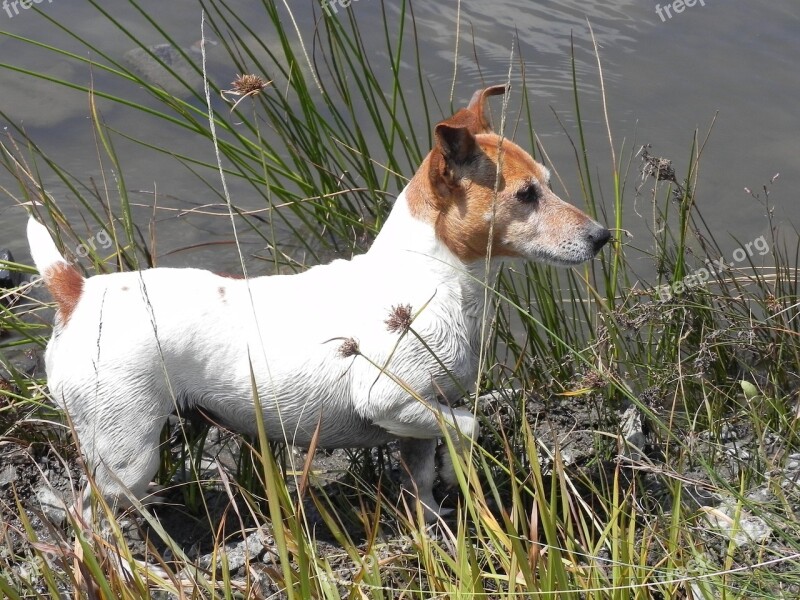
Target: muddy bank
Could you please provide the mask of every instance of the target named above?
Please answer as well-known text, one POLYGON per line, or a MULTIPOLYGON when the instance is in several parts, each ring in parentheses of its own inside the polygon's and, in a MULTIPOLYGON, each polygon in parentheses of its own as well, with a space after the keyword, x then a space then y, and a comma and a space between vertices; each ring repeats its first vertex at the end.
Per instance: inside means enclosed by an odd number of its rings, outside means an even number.
MULTIPOLYGON (((760 447, 752 432, 732 421, 721 438, 699 435, 696 444, 698 463, 679 472, 661 460, 664 448, 657 445, 643 415, 634 406, 612 410, 597 403, 589 396, 544 401, 505 390, 479 397, 478 410, 484 417, 484 433, 480 443, 490 452, 498 451, 496 431, 514 431, 516 420, 524 417, 532 426, 542 448, 541 459, 544 473, 557 469, 572 476, 583 500, 593 506, 596 494, 591 485, 601 486, 617 473, 624 481, 624 490, 634 496, 645 519, 661 519, 675 508, 674 483, 681 480, 684 491, 680 500, 683 510, 698 513, 710 547, 723 557, 733 539, 740 562, 745 565, 757 549, 773 546, 776 553, 785 550, 769 523, 721 492, 720 481, 710 481, 707 471, 699 466, 702 461, 716 461, 718 475, 735 482, 742 469, 752 465, 760 447)), ((279 558, 271 528, 255 518, 241 491, 231 484, 241 447, 239 437, 212 428, 197 470, 204 483, 202 492, 188 490, 189 471, 176 474, 163 493, 166 502, 150 510, 192 566, 176 562, 172 568, 222 574, 222 555, 233 580, 254 582, 263 595, 280 594, 274 575, 279 572, 279 558)), ((81 465, 62 425, 47 425, 24 414, 15 414, 6 400, 5 424, 14 423, 0 443, 0 521, 5 542, 0 560, 10 565, 14 578, 29 579, 39 577, 41 556, 36 555, 17 506, 18 501, 40 545, 68 543, 65 506, 72 503, 81 484, 81 465)), ((324 497, 356 544, 366 544, 366 533, 357 515, 362 509, 372 510, 377 493, 388 499, 397 497, 399 474, 397 451, 392 447, 353 454, 343 450, 314 455, 312 485, 303 500, 308 526, 317 542, 317 551, 334 565, 344 592, 359 570, 329 532, 315 502, 324 497)), ((145 562, 154 550, 168 562, 177 559, 174 550, 161 539, 158 530, 137 514, 127 513, 118 518, 129 546, 136 557, 145 562)), ((770 474, 769 484, 752 487, 745 496, 755 506, 775 506, 774 484, 793 492, 800 489, 800 454, 784 457, 785 468, 770 474)), ((385 510, 380 523, 382 553, 389 557, 406 553, 410 541, 385 510)), ((307 458, 302 450, 285 449, 284 461, 302 466, 307 458)), ((436 490, 446 505, 455 506, 459 499, 458 490, 436 490)), ((173 461, 179 462, 180 444, 173 443, 173 461)), ((55 568, 63 568, 56 553, 49 555, 55 568)), ((289 489, 296 500, 295 478, 289 476, 289 489)), ((4 380, 3 389, 14 392, 14 384, 4 380)), ((490 507, 500 516, 507 506, 490 507)), ((800 505, 793 505, 794 518, 800 515, 800 505)))

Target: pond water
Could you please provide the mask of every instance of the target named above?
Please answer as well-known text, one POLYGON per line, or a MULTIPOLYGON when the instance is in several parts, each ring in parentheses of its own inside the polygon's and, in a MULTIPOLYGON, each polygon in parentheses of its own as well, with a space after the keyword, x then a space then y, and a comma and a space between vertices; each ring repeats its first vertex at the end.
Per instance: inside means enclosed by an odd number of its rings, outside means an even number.
MULTIPOLYGON (((753 240, 766 231, 765 209, 744 191, 745 186, 757 190, 779 172, 771 192, 778 220, 787 222, 788 232, 800 221, 800 169, 800 74, 800 4, 795 0, 688 0, 668 2, 614 0, 588 1, 467 0, 413 3, 425 81, 446 107, 455 71, 454 103, 459 106, 481 85, 505 81, 512 60, 512 106, 520 106, 521 60, 525 62, 525 82, 532 99, 536 131, 566 186, 557 192, 581 205, 573 149, 558 120, 574 133, 570 48, 574 43, 589 150, 610 212, 610 153, 589 23, 599 46, 610 122, 617 150, 651 144, 653 154, 672 158, 679 176, 685 175, 695 128, 704 135, 717 115, 704 157, 696 196, 712 229, 723 240, 753 240)), ((18 35, 86 56, 97 56, 83 42, 119 61, 135 44, 107 22, 110 15, 148 44, 163 43, 163 36, 128 1, 103 1, 104 16, 88 2, 43 1, 3 3, 0 18, 0 62, 86 86, 93 81, 96 88, 147 104, 155 103, 139 89, 119 87, 118 79, 14 39, 18 35)), ((238 260, 233 246, 172 253, 175 249, 215 240, 230 240, 230 224, 226 219, 198 216, 178 220, 165 209, 185 209, 220 200, 179 162, 119 138, 116 142, 126 181, 146 219, 155 196, 161 209, 157 214, 161 264, 204 266, 220 270, 234 270, 238 260)), ((102 190, 111 165, 97 148, 87 95, 0 67, 0 127, 10 120, 23 125, 30 136, 55 162, 87 182, 92 178, 102 190)), ((152 143, 209 161, 213 152, 190 134, 182 136, 138 112, 101 100, 97 103, 107 125, 152 143)), ((388 61, 383 40, 382 11, 397 13, 396 5, 373 0, 328 0, 327 7, 341 19, 352 17, 361 23, 373 67, 388 61)), ((195 0, 141 3, 150 17, 187 49, 200 38, 200 6, 195 0)), ((25 212, 5 193, 0 200, 0 247, 9 247, 22 262, 30 260, 24 235, 25 212)), ((637 175, 634 165, 627 194, 625 222, 633 237, 628 241, 646 246, 648 213, 632 201, 637 175)), ((290 2, 304 43, 311 43, 320 7, 306 2, 290 2)), ((228 3, 257 31, 264 16, 259 4, 241 0, 228 3)), ((210 54, 211 76, 226 84, 236 73, 212 47, 210 54)), ((47 179, 48 189, 68 215, 77 216, 78 210, 62 184, 47 179)), ((0 171, 0 185, 18 196, 17 186, 10 174, 0 171)), ((233 187, 234 201, 247 206, 247 187, 233 187)), ((418 66, 410 63, 402 65, 411 81, 418 66)), ((422 106, 411 106, 411 113, 422 116, 422 106)), ((252 241, 246 250, 258 252, 257 240, 252 241)), ((447 116, 435 111, 432 121, 447 116)))

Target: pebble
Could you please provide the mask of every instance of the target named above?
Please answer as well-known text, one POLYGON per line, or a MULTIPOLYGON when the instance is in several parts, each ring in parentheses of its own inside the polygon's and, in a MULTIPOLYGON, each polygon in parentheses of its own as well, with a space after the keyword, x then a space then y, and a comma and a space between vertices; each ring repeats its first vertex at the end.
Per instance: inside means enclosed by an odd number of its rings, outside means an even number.
POLYGON ((563 447, 561 450, 561 461, 564 466, 568 466, 574 463, 575 461, 572 451, 563 447))
POLYGON ((67 515, 67 509, 63 500, 46 484, 42 484, 36 491, 36 497, 44 514, 49 521, 55 525, 60 526, 66 521, 67 515))
POLYGON ((772 530, 762 518, 751 514, 743 508, 738 508, 734 501, 725 501, 716 508, 706 511, 708 522, 739 547, 752 543, 762 543, 770 537, 772 530), (739 516, 738 523, 734 520, 738 511, 739 516))
MULTIPOLYGON (((0 288, 7 289, 16 287, 21 282, 21 274, 18 272, 0 266, 0 288)), ((13 256, 10 250, 3 248, 0 251, 0 261, 10 262, 14 262, 13 256)))
POLYGON ((0 472, 0 487, 4 487, 12 483, 17 480, 17 472, 14 466, 10 465, 5 465, 0 472))
POLYGON ((207 554, 200 557, 197 561, 198 566, 202 569, 210 569, 214 560, 216 560, 216 567, 218 574, 222 573, 223 562, 220 557, 223 553, 227 561, 227 568, 230 573, 236 572, 247 563, 256 561, 260 555, 264 552, 265 546, 261 539, 261 533, 257 531, 248 535, 246 539, 235 544, 226 545, 221 552, 207 554))
POLYGON ((720 431, 720 441, 724 443, 738 439, 738 434, 734 427, 726 423, 721 426, 720 431))
POLYGON ((730 446, 725 448, 725 453, 729 456, 737 460, 742 461, 748 461, 751 457, 751 453, 747 450, 743 448, 735 446, 730 446))

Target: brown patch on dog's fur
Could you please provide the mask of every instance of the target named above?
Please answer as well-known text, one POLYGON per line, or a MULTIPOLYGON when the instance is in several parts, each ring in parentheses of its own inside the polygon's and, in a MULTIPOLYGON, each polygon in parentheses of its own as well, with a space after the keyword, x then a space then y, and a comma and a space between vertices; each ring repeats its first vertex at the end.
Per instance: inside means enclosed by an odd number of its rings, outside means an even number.
POLYGON ((47 287, 57 304, 58 308, 58 316, 62 326, 68 322, 82 295, 84 283, 84 278, 76 268, 66 263, 56 263, 47 270, 43 275, 47 287))
POLYGON ((241 280, 246 278, 242 275, 238 274, 232 274, 224 272, 216 272, 215 274, 220 277, 230 279, 241 280))
POLYGON ((493 134, 480 134, 473 137, 475 145, 468 162, 462 167, 450 167, 438 146, 429 154, 419 172, 428 174, 412 179, 408 195, 411 214, 434 225, 437 236, 461 261, 470 262, 486 257, 491 222, 493 218, 492 252, 494 256, 520 256, 517 252, 502 242, 509 224, 515 220, 524 220, 536 207, 520 203, 514 196, 518 189, 535 179, 547 190, 547 172, 522 149, 507 139, 500 144, 500 138, 493 134), (496 186, 498 160, 502 161, 499 181, 496 186))
POLYGON ((591 221, 584 213, 560 199, 548 188, 548 171, 518 145, 493 133, 486 116, 485 101, 488 96, 505 93, 502 85, 476 92, 469 106, 437 125, 434 132, 436 143, 409 184, 407 202, 412 215, 434 226, 437 237, 463 262, 472 262, 485 258, 489 250, 494 257, 521 257, 520 251, 534 234, 545 245, 548 241, 555 247, 565 232, 582 230, 591 221), (540 201, 522 202, 516 193, 534 184, 540 189, 540 201), (533 213, 538 213, 547 227, 536 227, 533 213))

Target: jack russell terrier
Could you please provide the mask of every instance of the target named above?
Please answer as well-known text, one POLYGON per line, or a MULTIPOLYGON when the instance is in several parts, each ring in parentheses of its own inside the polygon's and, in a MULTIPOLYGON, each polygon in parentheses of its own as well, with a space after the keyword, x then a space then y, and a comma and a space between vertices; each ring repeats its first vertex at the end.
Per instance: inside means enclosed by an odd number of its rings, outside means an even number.
MULTIPOLYGON (((47 229, 31 217, 27 231, 33 259, 57 305, 55 326, 45 354, 50 393, 71 418, 88 468, 107 501, 127 505, 130 497, 143 498, 159 464, 160 432, 172 412, 201 407, 238 432, 256 435, 255 392, 261 405, 267 437, 300 446, 315 444, 321 448, 371 447, 398 440, 406 478, 403 486, 421 502, 427 519, 434 519, 440 510, 433 496, 437 440, 446 433, 475 440, 480 427, 468 409, 450 407, 446 399, 459 397, 476 380, 479 334, 484 305, 487 256, 495 263, 506 256, 568 266, 591 260, 610 238, 610 231, 550 191, 548 170, 517 145, 493 133, 485 111, 488 97, 505 93, 506 85, 477 91, 468 106, 435 127, 435 145, 396 201, 384 226, 367 254, 314 267, 300 274, 231 279, 200 269, 158 268, 86 278, 62 257, 47 229)), ((439 470, 445 484, 454 484, 453 468, 439 470)))

